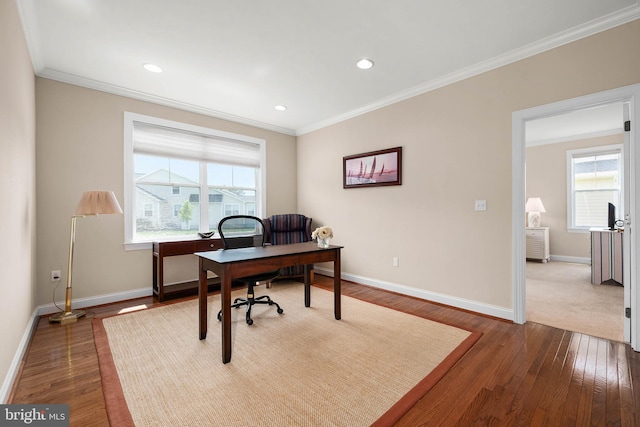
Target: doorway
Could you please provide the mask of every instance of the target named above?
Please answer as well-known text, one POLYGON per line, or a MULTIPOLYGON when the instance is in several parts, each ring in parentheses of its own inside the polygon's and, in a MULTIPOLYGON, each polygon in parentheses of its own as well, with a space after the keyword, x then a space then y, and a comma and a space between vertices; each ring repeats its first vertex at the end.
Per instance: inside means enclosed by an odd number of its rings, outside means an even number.
POLYGON ((527 223, 526 302, 526 318, 530 321, 617 341, 624 341, 624 290, 621 284, 611 281, 593 284, 591 278, 590 227, 607 227, 607 202, 614 203, 621 215, 624 185, 623 156, 624 129, 623 124, 623 103, 619 102, 528 121, 525 128, 526 154, 526 211, 537 203, 542 210, 539 228, 527 223), (537 254, 536 238, 531 236, 545 235, 551 258, 548 263, 535 260, 537 254))
POLYGON ((625 170, 628 175, 628 201, 625 218, 625 255, 624 282, 629 284, 625 289, 625 309, 629 309, 629 318, 625 318, 625 339, 631 342, 632 348, 638 350, 640 342, 640 324, 636 307, 640 307, 639 298, 636 285, 640 277, 638 273, 636 257, 629 254, 635 254, 640 246, 639 233, 634 233, 636 222, 634 213, 640 211, 640 202, 636 196, 640 183, 640 178, 636 172, 640 163, 640 133, 634 129, 633 123, 640 123, 640 112, 637 100, 640 99, 640 85, 637 84, 609 91, 567 100, 519 111, 512 113, 512 235, 513 317, 515 323, 526 323, 525 231, 525 127, 527 121, 548 117, 588 108, 619 102, 629 103, 629 119, 631 124, 629 132, 625 132, 629 155, 627 159, 629 164, 625 170))

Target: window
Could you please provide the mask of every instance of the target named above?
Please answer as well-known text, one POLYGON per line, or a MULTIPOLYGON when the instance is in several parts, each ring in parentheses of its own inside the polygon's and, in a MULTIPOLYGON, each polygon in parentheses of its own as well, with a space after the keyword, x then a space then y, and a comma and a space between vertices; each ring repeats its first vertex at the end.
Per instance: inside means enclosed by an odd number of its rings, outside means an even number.
POLYGON ((240 208, 238 204, 227 204, 226 203, 224 213, 225 211, 225 216, 236 215, 240 214, 240 208))
POLYGON ((183 238, 204 231, 215 230, 220 219, 227 215, 249 213, 260 216, 264 209, 264 157, 265 142, 258 139, 125 112, 125 241, 128 249, 146 248, 145 242, 183 238))
POLYGON ((622 201, 623 166, 622 155, 622 148, 619 144, 609 146, 567 151, 568 197, 567 221, 569 229, 580 230, 587 230, 592 227, 607 227, 608 203, 615 204, 618 216, 622 215, 623 210, 622 201))

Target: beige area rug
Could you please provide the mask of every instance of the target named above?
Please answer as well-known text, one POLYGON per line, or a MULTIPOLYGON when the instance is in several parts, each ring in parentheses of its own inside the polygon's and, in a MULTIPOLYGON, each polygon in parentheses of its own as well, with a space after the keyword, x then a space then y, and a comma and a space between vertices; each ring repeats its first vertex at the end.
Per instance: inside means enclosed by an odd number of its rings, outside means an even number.
POLYGON ((232 361, 226 365, 221 362, 220 327, 216 317, 219 306, 219 295, 209 296, 209 332, 206 340, 198 340, 198 313, 196 300, 95 320, 94 328, 107 409, 111 425, 164 426, 348 426, 391 425, 415 404, 464 354, 482 335, 348 297, 342 296, 342 320, 335 320, 333 314, 333 293, 312 286, 311 308, 304 308, 304 288, 298 283, 279 282, 267 291, 263 286, 255 294, 267 293, 284 308, 285 315, 278 315, 274 307, 256 306, 252 314, 255 324, 246 326, 243 309, 233 310, 232 334, 233 344, 232 361))
POLYGON ((624 341, 623 333, 624 321, 623 316, 624 304, 623 287, 613 284, 591 285, 590 265, 558 262, 546 263, 526 262, 526 316, 527 320, 559 328, 617 341, 624 341))

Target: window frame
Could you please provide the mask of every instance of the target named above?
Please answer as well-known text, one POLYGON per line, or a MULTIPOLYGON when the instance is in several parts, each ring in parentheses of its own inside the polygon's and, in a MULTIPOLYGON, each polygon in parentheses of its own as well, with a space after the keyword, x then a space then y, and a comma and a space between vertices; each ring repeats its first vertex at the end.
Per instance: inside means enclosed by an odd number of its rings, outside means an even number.
MULTIPOLYGON (((151 249, 152 241, 133 241, 134 229, 136 225, 135 198, 135 188, 136 184, 134 166, 133 134, 135 122, 171 128, 181 131, 201 134, 215 138, 222 138, 243 143, 254 143, 259 147, 259 172, 256 177, 256 204, 257 216, 263 215, 266 211, 266 196, 267 192, 266 177, 266 140, 249 136, 203 127, 130 112, 124 112, 124 208, 124 242, 125 250, 138 250, 151 249)), ((210 187, 203 178, 206 174, 206 165, 211 162, 203 159, 200 163, 200 200, 204 196, 207 200, 210 187)), ((201 203, 201 218, 208 216, 208 203, 201 203)), ((184 237, 171 238, 167 237, 154 240, 167 241, 180 239, 184 237)), ((169 156, 159 155, 163 157, 169 156)))
POLYGON ((616 215, 624 211, 624 155, 623 144, 610 144, 612 145, 599 146, 567 150, 566 155, 567 189, 567 231, 571 233, 589 233, 590 228, 595 226, 576 226, 574 222, 575 218, 575 208, 574 204, 575 196, 573 159, 582 157, 599 156, 610 154, 620 154, 619 178, 619 193, 620 201, 616 206, 616 215))

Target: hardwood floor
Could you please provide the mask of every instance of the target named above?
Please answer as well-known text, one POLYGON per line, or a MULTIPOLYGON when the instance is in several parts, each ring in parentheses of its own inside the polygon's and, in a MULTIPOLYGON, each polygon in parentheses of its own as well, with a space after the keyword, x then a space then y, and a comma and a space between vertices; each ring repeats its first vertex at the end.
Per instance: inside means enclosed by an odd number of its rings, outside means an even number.
MULTIPOLYGON (((627 345, 529 322, 525 325, 519 325, 348 282, 343 282, 343 294, 450 324, 482 331, 483 336, 428 394, 423 397, 395 426, 408 426, 531 425, 535 426, 606 425, 640 426, 640 356, 627 345)), ((108 426, 90 318, 116 314, 121 310, 140 305, 153 306, 175 303, 180 299, 161 304, 148 297, 89 309, 87 317, 69 325, 50 324, 45 316, 38 324, 10 403, 70 403, 71 426, 108 426)), ((316 285, 331 289, 333 280, 316 274, 316 285)))

